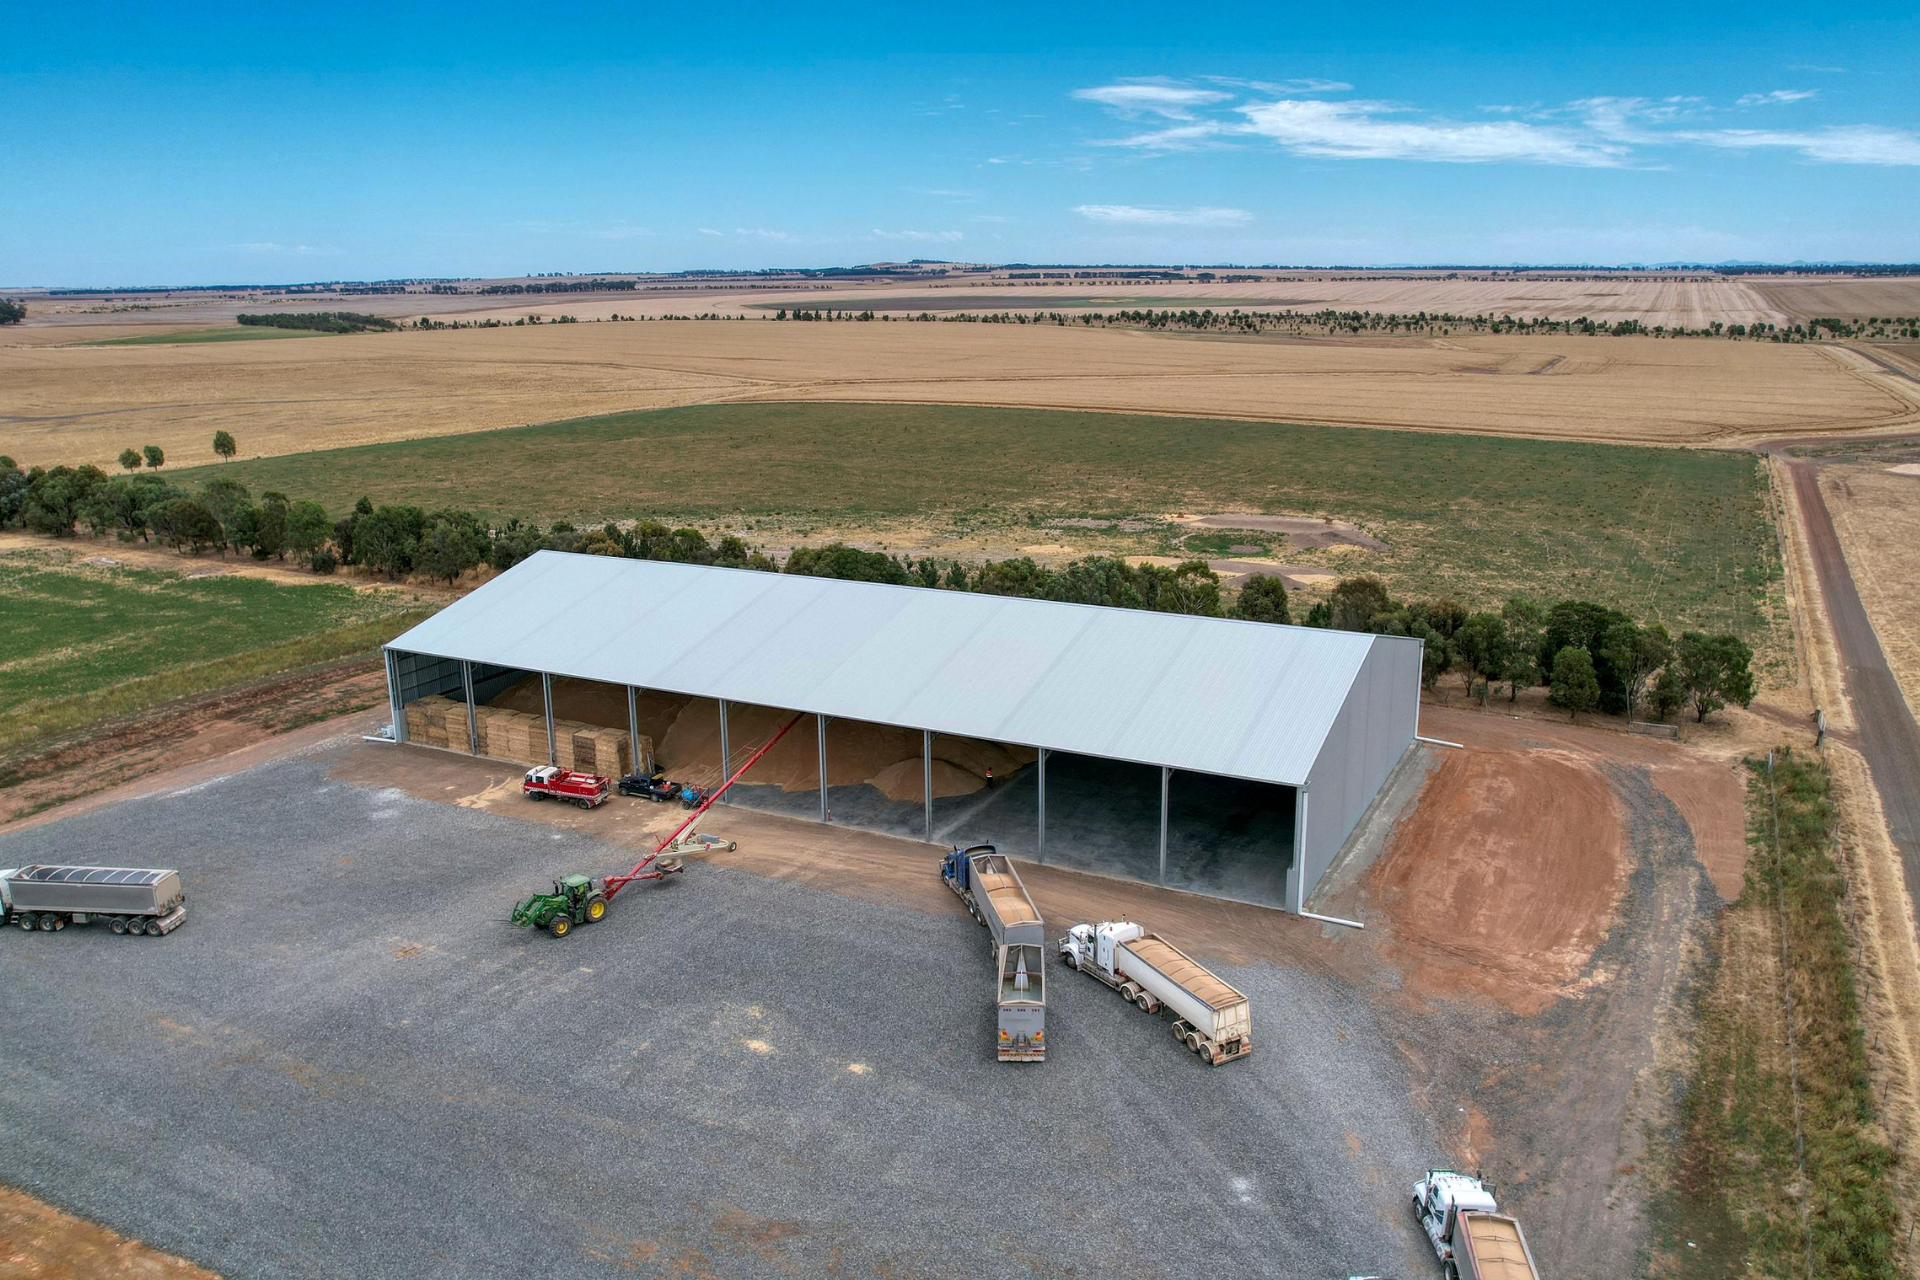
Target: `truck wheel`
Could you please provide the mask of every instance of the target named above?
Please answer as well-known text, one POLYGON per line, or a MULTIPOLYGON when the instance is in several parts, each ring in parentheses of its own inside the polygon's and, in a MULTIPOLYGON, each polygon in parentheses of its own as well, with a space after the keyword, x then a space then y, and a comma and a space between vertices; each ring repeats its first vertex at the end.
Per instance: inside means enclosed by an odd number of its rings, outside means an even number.
POLYGON ((1460 1280, 1458 1267, 1454 1262, 1448 1261, 1445 1265, 1444 1275, 1446 1280, 1460 1280))
POLYGON ((1152 997, 1147 993, 1142 991, 1135 998, 1135 1003, 1138 1008, 1144 1012, 1151 1011, 1152 1003, 1152 997))
POLYGON ((1071 952, 1062 952, 1062 959, 1065 965, 1071 970, 1078 971, 1080 967, 1078 956, 1071 952))
POLYGON ((37 921, 37 928, 41 931, 51 932, 57 928, 58 918, 51 914, 42 914, 37 921))
POLYGON ((1216 1059, 1213 1047, 1209 1044, 1203 1044, 1199 1046, 1197 1051, 1203 1062, 1209 1066, 1215 1065, 1216 1059))
POLYGON ((587 920, 596 922, 605 917, 608 905, 604 898, 596 896, 588 901, 586 909, 587 920))
POLYGON ((552 935, 557 938, 563 937, 570 932, 572 925, 571 921, 566 915, 557 915, 549 922, 548 927, 552 935))
POLYGON ((23 931, 30 931, 35 928, 36 918, 33 913, 23 912, 15 917, 14 923, 23 931))
POLYGON ((108 925, 110 932, 116 935, 124 935, 127 931, 127 921, 122 917, 109 918, 108 925))

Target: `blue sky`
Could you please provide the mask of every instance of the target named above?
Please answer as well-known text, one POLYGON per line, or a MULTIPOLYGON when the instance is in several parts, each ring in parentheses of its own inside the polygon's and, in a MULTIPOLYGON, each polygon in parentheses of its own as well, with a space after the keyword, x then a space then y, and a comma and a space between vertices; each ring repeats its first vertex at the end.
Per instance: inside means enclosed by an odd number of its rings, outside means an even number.
POLYGON ((1920 259, 1920 8, 1911 5, 1371 5, 667 6, 459 5, 19 5, 0 20, 1 285, 208 283, 831 264, 914 258, 1331 264, 1920 259))

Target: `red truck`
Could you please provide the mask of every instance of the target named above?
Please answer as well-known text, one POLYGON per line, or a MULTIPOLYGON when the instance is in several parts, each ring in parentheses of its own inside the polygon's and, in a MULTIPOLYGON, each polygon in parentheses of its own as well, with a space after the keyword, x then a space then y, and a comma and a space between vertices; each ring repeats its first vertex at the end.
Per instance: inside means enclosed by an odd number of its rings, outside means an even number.
POLYGON ((555 766, 539 766, 528 771, 523 782, 523 793, 537 800, 552 798, 570 801, 582 809, 591 809, 605 802, 610 797, 612 784, 608 777, 561 769, 555 766))

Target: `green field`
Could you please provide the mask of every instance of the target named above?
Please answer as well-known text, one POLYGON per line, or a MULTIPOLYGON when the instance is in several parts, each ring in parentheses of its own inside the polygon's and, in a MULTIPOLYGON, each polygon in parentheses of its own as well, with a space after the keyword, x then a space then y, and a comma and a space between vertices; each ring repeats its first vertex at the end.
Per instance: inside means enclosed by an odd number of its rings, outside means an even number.
POLYGON ((233 575, 189 579, 178 573, 89 566, 57 553, 16 552, 0 555, 0 611, 8 620, 0 632, 0 752, 104 717, 143 710, 168 700, 376 648, 422 613, 416 604, 401 594, 362 592, 336 582, 283 586, 263 579, 233 575))
MULTIPOLYGON (((1513 591, 1598 599, 1653 621, 1736 630, 1758 645, 1776 625, 1778 567, 1763 470, 1750 454, 1141 415, 940 406, 736 404, 632 412, 552 424, 253 460, 184 471, 175 480, 191 485, 215 474, 317 500, 342 515, 356 498, 470 508, 492 517, 587 522, 643 516, 746 529, 761 542, 828 529, 1001 535, 1005 545, 1063 540, 1046 522, 1063 517, 1250 511, 1333 516, 1355 522, 1390 545, 1386 552, 1280 550, 1288 561, 1382 574, 1400 592, 1454 594, 1470 604, 1493 603, 1513 591)), ((1135 551, 1174 550, 1163 534, 1143 536, 1135 551)))
POLYGON ((136 336, 82 344, 88 346, 125 345, 163 345, 242 341, 304 337, 330 336, 319 331, 279 329, 262 326, 236 326, 136 336))

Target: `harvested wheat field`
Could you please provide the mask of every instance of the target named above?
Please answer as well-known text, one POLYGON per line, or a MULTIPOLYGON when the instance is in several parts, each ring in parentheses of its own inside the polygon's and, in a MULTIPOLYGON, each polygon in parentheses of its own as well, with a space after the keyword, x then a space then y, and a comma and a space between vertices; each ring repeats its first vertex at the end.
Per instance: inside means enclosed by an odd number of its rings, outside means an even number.
POLYGON ((1920 316, 1920 276, 1898 276, 1876 277, 1845 276, 1835 277, 1754 278, 1750 286, 1763 305, 1797 321, 1826 317, 1856 320, 1869 317, 1920 316))
POLYGON ((1920 557, 1920 474, 1899 470, 1914 464, 1831 465, 1820 470, 1820 485, 1855 585, 1881 647, 1910 707, 1920 709, 1920 557))
POLYGON ((684 321, 354 335, 290 341, 126 346, 0 347, 0 450, 28 464, 111 464, 123 447, 158 443, 174 465, 209 459, 213 431, 232 431, 243 458, 466 432, 629 409, 735 400, 879 401, 1086 408, 1663 444, 1734 444, 1751 438, 1887 428, 1915 419, 1910 402, 1825 348, 1722 341, 1581 337, 1239 340, 1070 327, 900 323, 813 324, 684 321))

